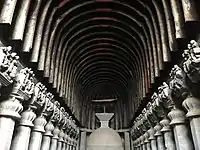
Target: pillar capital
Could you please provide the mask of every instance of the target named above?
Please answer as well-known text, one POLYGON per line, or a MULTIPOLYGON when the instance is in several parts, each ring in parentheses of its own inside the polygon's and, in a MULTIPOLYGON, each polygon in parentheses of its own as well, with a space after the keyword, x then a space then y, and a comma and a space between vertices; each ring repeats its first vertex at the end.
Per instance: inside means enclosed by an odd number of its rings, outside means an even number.
POLYGON ((161 130, 162 128, 160 124, 158 122, 154 128, 155 130, 156 131, 154 135, 157 136, 161 136, 162 135, 161 130))
POLYGON ((187 111, 186 117, 190 118, 191 117, 199 117, 200 115, 200 108, 199 110, 200 106, 200 100, 197 98, 193 97, 189 97, 184 100, 182 106, 183 104, 183 106, 187 111))
POLYGON ((49 137, 53 136, 52 132, 54 129, 54 127, 51 121, 49 121, 45 126, 45 131, 44 135, 47 136, 51 136, 49 137))
POLYGON ((59 139, 59 137, 58 137, 60 132, 60 128, 59 130, 58 126, 56 126, 53 131, 53 139, 59 139))
MULTIPOLYGON (((169 86, 172 91, 172 96, 179 99, 183 98, 183 99, 189 94, 189 90, 186 83, 186 73, 183 71, 184 70, 177 65, 174 65, 174 66, 171 71, 170 74, 171 82, 170 80, 169 86)), ((180 101, 180 100, 178 101, 173 101, 176 103, 180 101)))
POLYGON ((183 55, 182 55, 184 59, 183 68, 190 80, 194 83, 198 83, 200 80, 200 71, 199 73, 200 66, 199 61, 200 63, 200 57, 199 53, 200 51, 200 47, 199 45, 195 40, 191 40, 189 44, 188 45, 188 49, 184 51, 183 55))
POLYGON ((185 112, 177 108, 174 109, 173 109, 169 112, 168 116, 170 119, 171 120, 170 125, 181 124, 185 123, 186 121, 185 112))
POLYGON ((154 137, 155 131, 155 129, 154 128, 150 128, 148 131, 149 135, 149 140, 155 140, 155 135, 154 137))
POLYGON ((19 96, 10 96, 9 99, 4 101, 0 103, 0 116, 11 117, 9 118, 17 119, 21 118, 20 113, 22 112, 23 108, 22 104, 20 102, 23 98, 19 96))
POLYGON ((33 131, 41 132, 45 132, 44 127, 45 126, 47 122, 44 116, 42 115, 38 116, 34 121, 34 126, 33 131))
POLYGON ((59 134, 59 140, 57 141, 64 142, 64 137, 65 135, 63 131, 61 130, 59 134))
POLYGON ((145 137, 145 141, 143 142, 148 143, 149 143, 149 136, 148 132, 145 132, 144 137, 145 137))
POLYGON ((166 118, 164 118, 164 119, 160 121, 160 123, 162 127, 161 132, 166 132, 171 131, 170 124, 170 120, 166 118))
POLYGON ((3 86, 7 86, 11 84, 11 82, 12 84, 17 73, 17 62, 19 58, 16 53, 13 53, 11 52, 12 48, 11 46, 3 47, 0 46, 0 87, 3 86))
POLYGON ((30 127, 34 126, 33 123, 34 119, 36 118, 36 114, 34 113, 32 109, 28 108, 30 109, 25 110, 21 115, 20 125, 26 126, 30 126, 30 127))

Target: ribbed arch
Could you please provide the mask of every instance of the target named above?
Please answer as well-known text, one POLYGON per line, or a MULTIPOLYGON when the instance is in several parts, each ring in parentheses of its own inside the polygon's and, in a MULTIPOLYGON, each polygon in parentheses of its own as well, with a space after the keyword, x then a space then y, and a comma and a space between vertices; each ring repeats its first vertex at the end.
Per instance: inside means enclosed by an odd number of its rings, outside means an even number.
POLYGON ((96 98, 119 97, 115 107, 118 112, 115 119, 124 123, 117 123, 119 128, 127 126, 135 115, 139 110, 142 103, 142 99, 147 96, 158 82, 164 71, 171 59, 171 51, 177 50, 176 39, 183 39, 186 37, 184 23, 196 19, 195 17, 189 20, 187 16, 183 4, 172 0, 85 0, 14 0, 9 3, 13 5, 3 5, 6 0, 2 0, 2 4, 1 11, 8 7, 7 17, 3 17, 6 12, 1 12, 0 19, 0 28, 5 25, 9 32, 5 33, 11 40, 5 39, 8 43, 12 42, 16 50, 22 57, 24 63, 33 67, 40 72, 37 76, 42 75, 48 83, 46 83, 65 103, 72 111, 83 126, 87 126, 91 120, 83 115, 83 112, 91 113, 92 99, 96 98), (30 1, 30 3, 21 8, 21 4, 30 1), (106 84, 109 89, 104 91, 106 84), (82 109, 82 105, 87 105, 83 108, 82 109))

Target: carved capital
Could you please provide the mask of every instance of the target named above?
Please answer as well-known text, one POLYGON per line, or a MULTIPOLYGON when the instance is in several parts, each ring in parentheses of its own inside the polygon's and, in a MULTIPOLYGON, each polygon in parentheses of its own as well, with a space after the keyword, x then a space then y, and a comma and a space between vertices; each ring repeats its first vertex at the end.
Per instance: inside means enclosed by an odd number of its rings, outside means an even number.
POLYGON ((155 131, 155 129, 153 127, 148 130, 149 136, 149 140, 155 140, 155 135, 154 137, 155 131))
POLYGON ((148 143, 149 143, 149 136, 148 132, 145 132, 144 137, 145 137, 145 141, 143 142, 148 143))
POLYGON ((7 86, 12 83, 13 83, 13 79, 14 79, 17 73, 17 71, 18 65, 17 67, 17 62, 19 58, 16 53, 12 53, 11 51, 12 47, 10 46, 6 47, 0 47, 0 84, 3 86, 7 86))
POLYGON ((154 128, 156 132, 155 133, 154 135, 157 136, 161 136, 162 135, 161 130, 162 128, 160 124, 158 122, 157 124, 154 128))
POLYGON ((61 130, 59 134, 59 140, 57 141, 64 142, 64 137, 65 135, 63 131, 61 130))
POLYGON ((50 121, 46 124, 45 128, 45 132, 44 135, 47 136, 53 136, 52 132, 54 129, 54 127, 51 121, 50 121))
POLYGON ((39 116, 34 120, 34 126, 33 131, 40 132, 45 132, 44 128, 47 122, 43 115, 39 116))
POLYGON ((56 126, 53 131, 53 137, 51 138, 55 139, 59 139, 60 128, 59 130, 58 126, 56 126))
POLYGON ((184 100, 182 106, 183 104, 183 106, 187 111, 186 117, 190 118, 199 117, 200 115, 200 108, 199 110, 200 106, 200 100, 197 98, 193 97, 189 97, 184 100))
POLYGON ((19 73, 16 75, 14 84, 12 92, 13 94, 23 96, 25 100, 29 100, 33 93, 34 87, 35 86, 33 81, 33 77, 35 76, 32 70, 31 69, 26 67, 26 68, 21 69, 19 73))
POLYGON ((22 98, 18 96, 19 97, 15 96, 11 96, 9 99, 4 101, 0 103, 0 116, 3 116, 15 119, 17 119, 21 118, 20 113, 22 112, 23 108, 22 104, 19 102, 23 99, 22 98))
POLYGON ((183 124, 186 122, 185 112, 177 108, 173 109, 172 108, 171 112, 169 112, 168 116, 170 119, 171 120, 170 125, 183 124))
POLYGON ((166 109, 171 109, 173 107, 174 103, 172 100, 171 92, 172 94, 172 92, 169 86, 166 82, 162 82, 164 83, 158 88, 158 94, 160 98, 160 100, 162 104, 162 106, 166 109))
POLYGON ((65 132, 64 139, 65 143, 67 143, 69 138, 69 137, 65 132))
POLYGON ((160 121, 160 123, 162 127, 161 132, 166 132, 171 131, 170 124, 170 120, 166 118, 164 118, 164 119, 160 121))
POLYGON ((194 83, 198 83, 200 80, 200 48, 199 44, 195 41, 193 40, 192 39, 188 45, 188 49, 184 51, 183 55, 182 55, 184 59, 183 68, 190 80, 194 83))
POLYGON ((33 109, 27 109, 29 110, 24 110, 26 111, 22 112, 21 116, 20 125, 26 126, 30 126, 30 127, 34 126, 33 123, 34 119, 36 118, 36 114, 31 110, 33 109))
POLYGON ((188 95, 188 88, 186 84, 186 75, 184 71, 177 65, 175 65, 172 69, 170 75, 171 80, 169 85, 171 90, 172 90, 173 97, 174 95, 176 98, 180 98, 185 97, 188 95))

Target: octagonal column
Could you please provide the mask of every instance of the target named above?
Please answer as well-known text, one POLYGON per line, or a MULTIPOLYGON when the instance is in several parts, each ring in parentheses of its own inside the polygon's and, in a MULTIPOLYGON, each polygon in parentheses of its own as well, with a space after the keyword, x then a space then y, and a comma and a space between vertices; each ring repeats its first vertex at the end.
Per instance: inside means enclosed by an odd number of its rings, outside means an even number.
POLYGON ((124 140, 125 146, 125 150, 130 150, 130 137, 129 132, 124 132, 124 140))
POLYGON ((9 150, 10 148, 12 138, 15 124, 15 120, 19 119, 21 117, 19 113, 23 110, 23 107, 20 102, 22 99, 21 97, 11 96, 9 99, 4 101, 0 103, 0 144, 1 150, 9 150))
POLYGON ((51 137, 53 136, 52 132, 54 129, 54 127, 51 121, 50 121, 46 124, 45 129, 45 134, 44 132, 42 143, 41 150, 49 150, 51 141, 51 137))
POLYGON ((154 135, 155 133, 155 132, 154 128, 150 128, 148 131, 149 135, 149 139, 151 144, 151 149, 154 150, 158 150, 157 145, 156 139, 154 135))
POLYGON ((157 124, 154 128, 156 132, 155 135, 157 142, 157 146, 158 150, 165 150, 164 140, 163 136, 161 132, 161 128, 162 128, 160 124, 158 122, 157 124))
POLYGON ((16 135, 15 136, 12 142, 11 149, 12 150, 27 150, 28 148, 29 142, 31 131, 31 127, 33 127, 33 120, 34 120, 36 116, 34 112, 29 107, 29 109, 24 111, 21 115, 22 117, 19 124, 16 135))
POLYGON ((53 136, 51 140, 51 143, 50 150, 56 150, 58 145, 57 146, 58 142, 58 138, 59 140, 58 134, 59 136, 60 131, 57 125, 53 131, 53 136))
POLYGON ((174 133, 175 137, 176 146, 177 150, 189 150, 194 149, 193 146, 191 139, 189 135, 189 131, 187 126, 186 123, 186 119, 184 111, 181 110, 177 108, 173 108, 175 109, 172 109, 170 113, 168 115, 171 121, 170 124, 173 128, 174 133))
POLYGON ((183 101, 183 105, 184 107, 187 111, 186 117, 189 119, 190 123, 191 130, 192 134, 192 136, 194 143, 193 141, 195 148, 196 149, 200 149, 200 100, 194 97, 189 97, 183 101))
POLYGON ((86 132, 81 132, 80 146, 80 150, 86 150, 86 142, 87 138, 86 140, 87 136, 86 138, 86 132))
POLYGON ((144 144, 145 142, 146 150, 151 150, 151 144, 150 146, 149 135, 147 131, 144 135, 145 139, 144 144))
POLYGON ((144 140, 145 142, 145 138, 143 134, 140 139, 141 139, 141 148, 142 150, 146 150, 146 146, 144 140))
POLYGON ((43 115, 41 115, 37 117, 34 121, 34 127, 32 132, 31 135, 29 147, 29 150, 40 150, 41 146, 42 139, 42 135, 45 131, 44 128, 47 122, 43 115))
POLYGON ((64 137, 65 135, 62 130, 61 130, 59 134, 59 135, 58 143, 57 150, 62 150, 62 146, 64 141, 64 137))
POLYGON ((170 125, 170 120, 166 118, 164 118, 164 119, 160 121, 160 123, 162 126, 161 132, 162 132, 164 136, 165 146, 167 150, 176 150, 175 142, 174 140, 173 133, 171 129, 169 123, 170 125))
POLYGON ((63 139, 63 145, 62 143, 63 147, 62 145, 62 150, 67 150, 66 147, 68 135, 65 133, 63 139))

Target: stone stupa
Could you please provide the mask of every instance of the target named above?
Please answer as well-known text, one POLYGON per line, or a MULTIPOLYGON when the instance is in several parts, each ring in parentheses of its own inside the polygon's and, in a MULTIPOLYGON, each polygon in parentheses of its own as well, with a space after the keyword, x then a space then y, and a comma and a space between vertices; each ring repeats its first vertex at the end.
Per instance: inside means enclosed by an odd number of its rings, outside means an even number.
POLYGON ((109 120, 113 117, 114 113, 96 113, 96 115, 99 119, 101 123, 101 124, 100 128, 97 129, 92 132, 88 139, 87 144, 87 150, 123 150, 122 142, 121 138, 117 132, 111 128, 109 128, 109 120))

